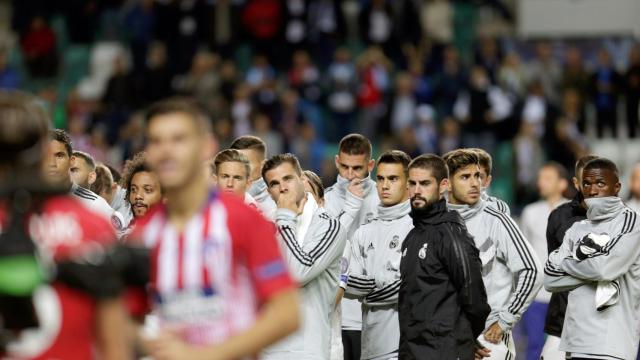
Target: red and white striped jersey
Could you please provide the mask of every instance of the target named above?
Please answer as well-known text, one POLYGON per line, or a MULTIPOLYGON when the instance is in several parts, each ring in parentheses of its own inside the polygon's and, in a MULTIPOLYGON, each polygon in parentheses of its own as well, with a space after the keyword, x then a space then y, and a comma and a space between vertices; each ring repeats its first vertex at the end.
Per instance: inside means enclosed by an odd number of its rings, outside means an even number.
POLYGON ((275 238, 275 228, 254 209, 250 208, 234 196, 212 191, 205 205, 198 214, 189 221, 182 231, 178 231, 168 220, 165 205, 158 206, 139 222, 131 237, 134 241, 139 240, 152 250, 151 261, 151 293, 153 312, 159 316, 161 326, 166 326, 179 333, 186 342, 197 345, 218 344, 253 325, 260 305, 277 292, 296 287, 289 275, 275 238))

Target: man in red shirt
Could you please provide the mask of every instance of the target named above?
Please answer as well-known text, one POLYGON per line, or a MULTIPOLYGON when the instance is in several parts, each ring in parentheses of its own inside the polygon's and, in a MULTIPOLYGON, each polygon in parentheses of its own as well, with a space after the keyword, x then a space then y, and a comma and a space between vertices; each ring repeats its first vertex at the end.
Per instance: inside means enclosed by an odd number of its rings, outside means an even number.
POLYGON ((151 249, 151 287, 153 301, 152 310, 160 329, 160 334, 146 334, 145 346, 154 359, 238 359, 253 356, 265 347, 283 338, 297 329, 299 321, 297 286, 291 280, 276 241, 274 227, 255 210, 247 206, 235 196, 214 191, 201 165, 216 151, 216 144, 211 131, 210 122, 193 102, 185 99, 173 98, 154 104, 147 114, 146 132, 148 143, 146 151, 147 161, 159 180, 166 202, 148 213, 145 219, 140 221, 131 238, 142 242, 151 249))
MULTIPOLYGON (((33 97, 17 92, 0 92, 0 181, 0 236, 3 250, 11 243, 35 243, 40 259, 55 268, 50 282, 37 287, 31 296, 39 326, 12 335, 5 349, 0 349, 0 358, 39 359, 128 359, 126 314, 119 297, 121 286, 118 271, 105 254, 117 237, 108 219, 90 210, 76 198, 66 194, 68 189, 60 189, 59 195, 45 195, 43 191, 47 187, 38 180, 43 178, 42 167, 55 157, 49 142, 49 119, 44 110, 33 97), (17 194, 23 194, 21 204, 28 207, 20 210, 15 206, 17 194)), ((3 279, 25 279, 19 268, 3 267, 3 279)), ((3 312, 0 317, 0 331, 5 324, 4 315, 22 316, 3 312)), ((10 259, 13 254, 2 251, 1 260, 10 259)), ((2 296, 10 295, 3 286, 2 296)))

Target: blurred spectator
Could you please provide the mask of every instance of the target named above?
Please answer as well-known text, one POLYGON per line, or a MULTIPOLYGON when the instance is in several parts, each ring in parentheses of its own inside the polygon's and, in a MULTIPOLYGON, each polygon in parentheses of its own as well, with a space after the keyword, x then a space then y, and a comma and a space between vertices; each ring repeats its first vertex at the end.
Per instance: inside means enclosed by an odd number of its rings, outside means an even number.
MULTIPOLYGON (((286 58, 291 59, 295 51, 305 48, 306 42, 308 38, 309 26, 306 18, 308 10, 306 1, 302 0, 285 0, 284 3, 284 40, 286 44, 286 58)), ((290 65, 288 60, 286 66, 290 65)))
POLYGON ((285 151, 290 151, 291 149, 292 143, 297 136, 299 124, 302 124, 306 120, 300 107, 299 96, 297 92, 291 89, 286 89, 281 96, 281 107, 279 115, 279 122, 277 125, 277 129, 283 134, 285 151))
POLYGON ((338 45, 343 39, 346 32, 346 25, 342 7, 342 1, 336 0, 316 0, 308 2, 308 42, 314 58, 321 68, 326 68, 332 59, 331 54, 333 54, 338 45))
POLYGON ((330 121, 336 125, 334 130, 336 134, 331 140, 337 141, 353 131, 356 112, 356 97, 355 93, 356 81, 356 72, 355 67, 351 61, 351 54, 347 48, 340 48, 335 52, 334 60, 329 67, 328 71, 330 83, 328 87, 327 104, 330 111, 330 121))
POLYGON ((526 91, 527 80, 525 68, 523 66, 519 55, 515 52, 511 52, 506 55, 498 72, 497 79, 498 83, 506 92, 515 97, 522 97, 526 91))
POLYGON ((547 127, 555 121, 557 115, 557 111, 553 104, 549 101, 544 92, 544 88, 541 82, 534 80, 528 87, 528 91, 523 101, 521 113, 519 114, 521 121, 529 123, 533 129, 538 140, 542 140, 545 136, 550 135, 547 131, 547 127))
POLYGON ((417 103, 414 96, 414 86, 412 78, 408 73, 403 72, 396 75, 394 97, 391 103, 390 111, 391 125, 392 132, 395 136, 399 136, 406 128, 413 128, 416 120, 416 115, 417 103))
POLYGON ((625 76, 626 117, 629 137, 634 138, 636 137, 639 124, 640 102, 640 44, 636 44, 631 50, 629 57, 629 66, 625 76))
POLYGON ((460 94, 454 106, 454 114, 463 124, 463 135, 462 142, 465 147, 476 147, 484 149, 491 154, 495 149, 497 139, 496 135, 497 133, 495 124, 504 120, 511 114, 512 106, 510 100, 498 87, 491 85, 490 80, 486 71, 482 66, 474 66, 471 71, 468 90, 460 94))
MULTIPOLYGON (((537 180, 537 189, 540 200, 524 207, 521 218, 521 229, 524 236, 532 245, 540 262, 545 262, 548 256, 546 231, 549 215, 556 207, 568 201, 563 195, 568 187, 568 176, 566 168, 557 163, 547 163, 538 171, 537 180)), ((539 360, 545 341, 544 324, 551 294, 543 289, 541 289, 530 306, 523 315, 521 324, 527 336, 527 343, 526 360, 539 360)))
POLYGON ((394 148, 402 151, 409 155, 412 158, 416 157, 422 154, 413 128, 404 128, 396 138, 396 145, 394 148))
POLYGON ((537 135, 535 125, 527 121, 521 123, 520 129, 513 142, 515 166, 515 179, 516 201, 520 204, 525 204, 535 200, 536 180, 536 172, 542 165, 544 161, 544 155, 542 147, 537 135))
POLYGON ((0 49, 0 89, 19 89, 21 82, 20 76, 17 70, 9 64, 9 55, 8 50, 4 49, 0 49))
POLYGON ((298 91, 302 98, 308 101, 315 103, 319 101, 322 94, 319 84, 320 73, 318 69, 312 62, 308 53, 304 50, 297 50, 293 55, 292 67, 288 73, 288 81, 290 86, 298 91))
POLYGON ((219 71, 220 81, 219 91, 227 103, 231 103, 234 95, 234 91, 237 85, 239 76, 238 73, 237 68, 234 62, 230 60, 225 60, 222 64, 219 71))
POLYGON ((596 110, 596 118, 597 136, 602 139, 605 129, 611 130, 612 135, 615 139, 618 135, 617 103, 622 84, 622 78, 615 69, 610 54, 606 49, 603 48, 598 51, 597 60, 597 65, 590 81, 591 96, 596 110))
POLYGON ((123 54, 114 59, 114 71, 107 83, 106 90, 102 102, 109 110, 116 111, 127 111, 140 105, 139 101, 141 97, 136 94, 136 89, 132 87, 133 81, 133 77, 129 70, 129 65, 127 60, 123 54))
POLYGON ((569 87, 564 91, 562 99, 562 105, 559 117, 548 125, 547 130, 550 134, 547 138, 547 152, 548 158, 558 162, 570 170, 573 167, 578 158, 587 154, 586 139, 582 130, 585 122, 582 102, 578 92, 569 87))
POLYGON ((28 31, 22 36, 21 43, 22 50, 30 75, 35 78, 51 78, 56 76, 58 71, 58 56, 56 48, 56 35, 51 27, 50 27, 42 16, 35 16, 31 21, 28 31))
POLYGON ((58 3, 66 9, 66 20, 69 38, 72 43, 79 44, 91 44, 95 39, 95 34, 99 27, 95 25, 99 23, 101 7, 100 0, 66 0, 58 3))
POLYGON ((636 212, 636 213, 640 213, 640 163, 636 163, 632 170, 631 174, 629 187, 630 191, 629 197, 627 201, 625 201, 626 205, 636 212))
POLYGON ((444 48, 443 55, 443 62, 442 71, 435 77, 437 101, 437 108, 440 113, 445 116, 449 116, 453 114, 453 109, 457 99, 461 93, 466 88, 468 83, 467 79, 468 75, 465 71, 463 64, 461 62, 458 50, 454 46, 450 45, 444 48))
POLYGON ((241 37, 241 18, 240 20, 241 7, 236 0, 214 0, 208 12, 208 42, 210 50, 214 51, 224 58, 227 59, 231 58, 234 54, 235 47, 241 37))
POLYGON ((483 37, 479 40, 480 42, 479 46, 477 49, 475 55, 475 63, 485 68, 489 77, 494 85, 497 81, 497 74, 502 61, 502 54, 497 39, 490 37, 483 37))
POLYGON ((571 45, 566 51, 564 58, 565 58, 565 63, 562 78, 562 91, 568 88, 572 88, 577 90, 582 102, 586 100, 588 96, 589 81, 589 75, 584 66, 581 52, 579 48, 571 45))
POLYGON ((251 130, 250 116, 253 110, 250 95, 251 97, 251 89, 246 83, 240 83, 235 90, 234 100, 231 106, 231 114, 233 125, 233 131, 234 137, 238 137, 251 134, 251 130))
POLYGON ((391 47, 392 36, 394 23, 393 22, 391 6, 384 0, 371 0, 363 4, 359 14, 360 38, 368 45, 377 45, 388 50, 387 47, 391 47))
POLYGON ((143 96, 147 104, 151 103, 172 95, 173 91, 171 86, 172 78, 170 70, 168 65, 166 47, 162 42, 154 42, 150 46, 146 62, 141 89, 139 89, 139 93, 143 96))
POLYGON ((414 127, 415 137, 421 154, 430 153, 434 154, 438 152, 438 134, 437 127, 435 123, 435 111, 432 106, 424 104, 417 107, 415 112, 416 122, 414 127))
POLYGON ((156 16, 154 6, 154 0, 137 0, 135 4, 129 10, 125 15, 124 22, 130 44, 130 48, 133 58, 133 66, 134 72, 140 73, 144 71, 147 60, 147 52, 152 41, 153 41, 155 34, 156 16))
POLYGON ((219 145, 219 149, 228 149, 235 138, 233 132, 233 128, 232 121, 227 117, 219 117, 214 124, 214 132, 219 145))
POLYGON ((304 122, 299 128, 298 136, 292 142, 292 150, 297 156, 303 169, 309 169, 315 172, 320 172, 323 160, 325 157, 325 143, 318 137, 312 124, 308 122, 304 122))
POLYGON ((461 140, 460 127, 459 123, 455 118, 450 116, 445 118, 442 123, 442 129, 439 138, 438 148, 439 150, 439 154, 445 154, 450 151, 454 150, 461 147, 461 140))
POLYGON ((558 99, 558 91, 562 75, 562 70, 559 64, 553 55, 553 50, 551 44, 543 41, 538 43, 536 47, 536 57, 528 65, 528 77, 529 81, 535 80, 540 81, 549 100, 555 103, 558 99))
POLYGON ((218 89, 220 81, 217 70, 219 59, 218 55, 205 51, 199 51, 194 55, 190 71, 182 76, 178 76, 175 80, 175 89, 179 92, 192 96, 207 110, 212 111, 214 96, 218 89))
POLYGON ((256 113, 253 117, 253 130, 252 135, 256 136, 264 141, 270 154, 280 154, 284 152, 284 145, 282 135, 273 129, 271 119, 263 113, 256 113))
POLYGON ((454 29, 453 25, 454 15, 454 9, 450 0, 433 0, 431 1, 422 1, 419 9, 420 21, 422 27, 422 31, 425 37, 430 38, 437 42, 445 44, 452 42, 454 37, 454 29))
POLYGON ((276 63, 282 63, 278 60, 288 61, 280 58, 285 55, 287 54, 278 54, 280 47, 277 39, 281 31, 281 27, 284 16, 282 5, 279 0, 248 0, 243 10, 242 17, 242 22, 255 51, 262 54, 267 54, 270 60, 276 63))
POLYGON ((185 0, 177 1, 173 0, 171 1, 160 1, 156 2, 157 25, 156 26, 158 39, 164 42, 167 46, 168 53, 171 54, 170 65, 173 74, 180 74, 186 72, 192 65, 192 60, 197 51, 201 41, 205 38, 207 30, 204 25, 207 21, 206 17, 208 13, 204 0, 185 0))
POLYGON ((385 101, 386 94, 389 87, 391 64, 379 47, 371 47, 364 52, 358 60, 358 68, 360 80, 360 85, 358 91, 358 103, 360 107, 360 121, 359 132, 371 140, 376 141, 378 137, 381 121, 385 116, 387 112, 385 101))

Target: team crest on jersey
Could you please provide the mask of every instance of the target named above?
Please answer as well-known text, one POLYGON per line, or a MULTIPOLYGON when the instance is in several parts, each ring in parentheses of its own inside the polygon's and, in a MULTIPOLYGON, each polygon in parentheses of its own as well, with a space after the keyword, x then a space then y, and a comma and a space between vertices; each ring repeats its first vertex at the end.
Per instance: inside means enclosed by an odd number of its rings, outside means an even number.
POLYGON ((349 262, 346 257, 341 257, 340 262, 341 269, 341 273, 343 274, 347 273, 349 266, 349 262))
POLYGON ((389 248, 392 249, 394 249, 398 247, 399 243, 399 236, 396 235, 395 234, 389 244, 389 248))
POLYGON ((123 230, 124 229, 124 225, 120 219, 119 217, 114 214, 114 215, 111 216, 111 223, 114 228, 119 231, 123 230))
POLYGON ((425 259, 426 257, 426 252, 428 245, 426 242, 419 251, 418 256, 421 259, 425 259))
POLYGON ((367 249, 367 251, 375 250, 374 249, 373 243, 370 243, 367 249))

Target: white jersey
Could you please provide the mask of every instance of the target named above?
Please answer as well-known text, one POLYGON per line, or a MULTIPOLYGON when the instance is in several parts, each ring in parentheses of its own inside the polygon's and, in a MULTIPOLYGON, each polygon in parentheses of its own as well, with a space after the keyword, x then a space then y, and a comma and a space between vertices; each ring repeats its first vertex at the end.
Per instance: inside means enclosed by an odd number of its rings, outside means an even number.
POLYGON ((119 236, 123 234, 126 229, 124 217, 118 212, 113 209, 107 202, 107 201, 95 193, 72 182, 71 194, 82 202, 86 206, 97 213, 102 214, 109 220, 119 236))
POLYGON ((129 201, 126 198, 126 190, 118 185, 110 204, 109 205, 117 212, 121 214, 124 219, 124 227, 126 228, 133 219, 133 215, 129 201))
MULTIPOLYGON (((377 216, 377 207, 380 201, 376 191, 376 183, 372 180, 367 178, 363 185, 364 191, 364 199, 358 199, 346 190, 350 182, 346 179, 338 175, 336 184, 328 188, 325 192, 325 210, 332 216, 340 218, 344 216, 348 216, 349 220, 345 222, 341 219, 341 224, 349 223, 347 230, 347 238, 349 241, 357 229, 362 225, 369 222, 377 216), (350 197, 361 206, 351 211, 346 209, 350 197)), ((360 301, 353 299, 344 299, 341 303, 342 311, 342 326, 343 330, 361 330, 362 326, 362 313, 360 301)), ((349 267, 349 262, 351 254, 350 249, 343 254, 342 265, 343 274, 346 274, 349 267)))
POLYGON ((265 350, 262 355, 261 359, 294 360, 324 360, 329 358, 331 329, 330 320, 335 301, 340 271, 340 259, 346 243, 346 234, 339 221, 326 213, 323 208, 319 208, 312 194, 307 194, 307 201, 300 216, 287 209, 277 209, 275 221, 278 231, 278 237, 281 243, 282 252, 291 274, 300 286, 301 300, 301 325, 298 331, 265 350))
POLYGON ((362 226, 356 231, 351 241, 352 259, 350 263, 349 274, 345 296, 354 296, 362 300, 363 317, 362 332, 361 359, 369 360, 374 359, 390 359, 397 358, 400 339, 400 334, 398 312, 398 297, 400 282, 400 271, 401 251, 404 240, 413 227, 413 221, 409 214, 411 209, 409 200, 391 207, 378 206, 378 217, 369 223, 362 226))
POLYGON ((248 193, 255 201, 257 207, 263 215, 266 218, 271 221, 275 221, 275 215, 277 208, 276 204, 270 195, 267 190, 267 186, 263 179, 261 178, 252 183, 248 193))
MULTIPOLYGON (((526 206, 523 210, 520 220, 521 229, 524 236, 533 247, 541 263, 545 263, 548 256, 546 232, 548 219, 551 212, 558 206, 569 200, 563 198, 559 203, 552 207, 547 201, 541 200, 526 206)), ((534 301, 549 303, 551 294, 542 287, 534 301)))

